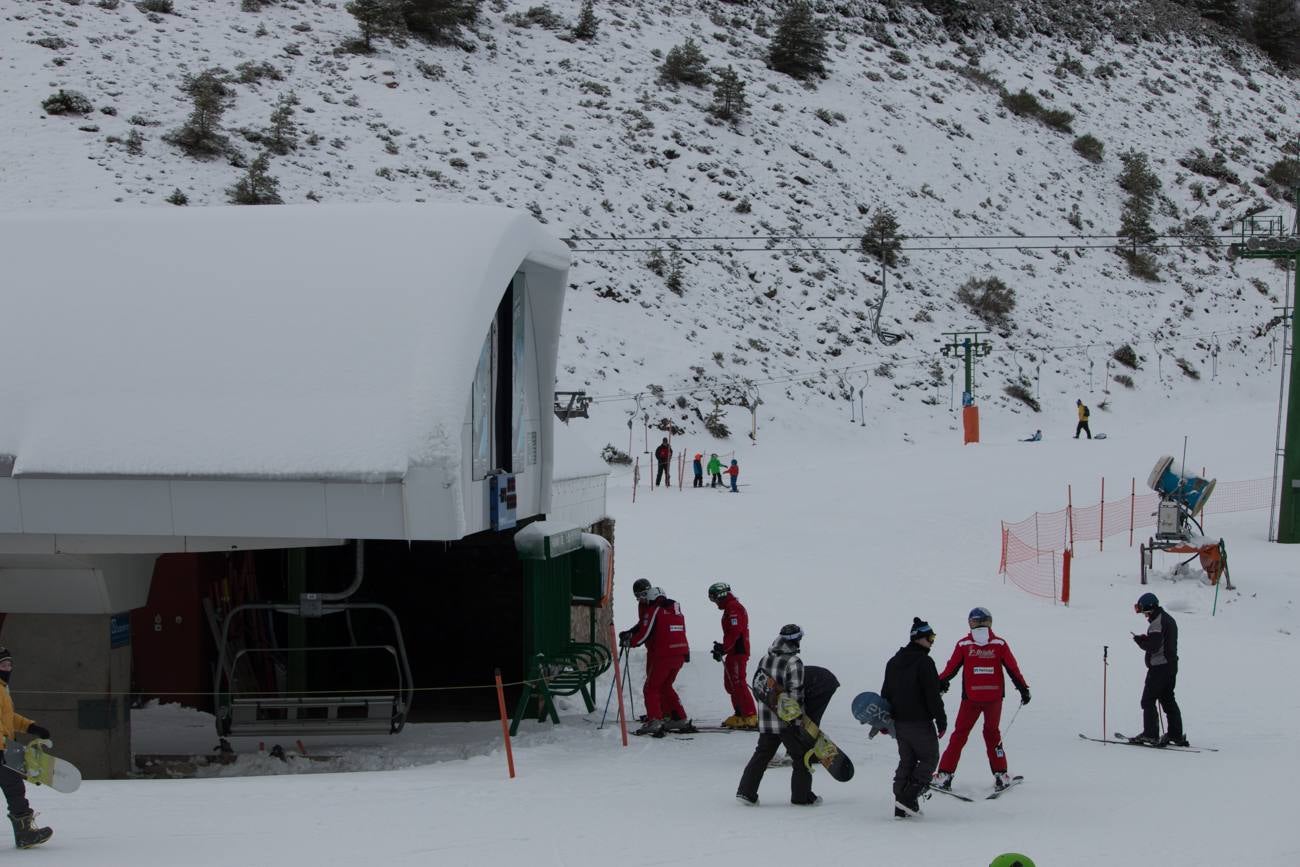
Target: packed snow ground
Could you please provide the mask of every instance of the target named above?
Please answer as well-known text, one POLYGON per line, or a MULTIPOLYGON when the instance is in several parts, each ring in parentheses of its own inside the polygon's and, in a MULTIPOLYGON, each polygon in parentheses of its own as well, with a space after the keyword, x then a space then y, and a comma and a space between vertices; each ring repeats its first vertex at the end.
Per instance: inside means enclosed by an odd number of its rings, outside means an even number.
MULTIPOLYGON (((857 775, 845 785, 814 775, 825 804, 809 810, 788 804, 789 770, 773 769, 764 780, 759 809, 741 808, 732 795, 755 738, 748 734, 702 734, 691 740, 631 738, 628 747, 574 703, 559 727, 526 722, 514 744, 518 778, 508 780, 498 724, 414 725, 396 738, 309 744, 310 751, 342 756, 332 767, 362 771, 190 780, 89 782, 74 796, 36 791, 35 804, 57 833, 44 854, 61 865, 282 864, 404 864, 709 865, 747 863, 846 864, 863 859, 981 866, 1001 850, 1025 851, 1043 865, 1139 864, 1158 848, 1162 860, 1180 865, 1293 864, 1300 860, 1288 798, 1275 796, 1273 782, 1298 766, 1293 726, 1300 704, 1285 671, 1296 650, 1296 548, 1267 543, 1266 511, 1223 515, 1208 527, 1226 537, 1238 593, 1222 592, 1212 618, 1213 589, 1191 580, 1152 586, 1181 624, 1179 696, 1191 741, 1222 749, 1194 755, 1086 743, 1077 734, 1102 732, 1102 646, 1110 646, 1108 728, 1137 731, 1143 657, 1128 637, 1145 623, 1131 608, 1138 593, 1136 551, 1112 536, 1104 553, 1080 549, 1070 608, 1032 597, 997 577, 998 520, 1061 507, 1066 483, 1091 491, 1102 474, 1116 483, 1145 474, 1160 453, 1179 453, 1188 433, 1188 461, 1225 481, 1268 476, 1274 432, 1276 380, 1260 375, 1250 388, 1213 388, 1181 401, 1120 401, 1128 421, 1105 441, 1073 441, 1073 418, 1063 416, 1041 444, 1018 444, 1020 420, 988 414, 982 445, 962 448, 955 432, 939 426, 909 431, 910 443, 844 423, 815 441, 772 423, 760 428, 759 446, 741 446, 742 493, 686 490, 632 496, 628 473, 611 478, 611 501, 618 524, 616 611, 623 626, 633 618, 632 579, 647 576, 684 604, 694 655, 678 681, 688 712, 712 723, 729 713, 719 667, 706 652, 719 633, 717 612, 704 596, 709 582, 727 579, 750 610, 754 644, 763 646, 786 621, 805 627, 804 659, 835 671, 843 685, 824 718, 827 729, 855 760, 857 775), (896 756, 891 740, 869 741, 847 710, 855 692, 878 688, 886 659, 902 642, 913 614, 935 624, 941 664, 964 629, 965 612, 976 604, 988 607, 1021 662, 1034 694, 1004 738, 1012 771, 1026 776, 1025 786, 992 803, 932 799, 920 824, 892 820, 890 782, 896 756)), ((136 750, 143 752, 207 751, 214 741, 209 719, 173 707, 136 713, 136 750)), ((992 781, 977 732, 965 750, 955 787, 973 794, 992 781)), ((224 774, 296 770, 269 759, 245 759, 224 774)), ((643 669, 639 651, 632 666, 638 689, 643 669)), ((958 706, 955 691, 946 696, 950 719, 958 706)))

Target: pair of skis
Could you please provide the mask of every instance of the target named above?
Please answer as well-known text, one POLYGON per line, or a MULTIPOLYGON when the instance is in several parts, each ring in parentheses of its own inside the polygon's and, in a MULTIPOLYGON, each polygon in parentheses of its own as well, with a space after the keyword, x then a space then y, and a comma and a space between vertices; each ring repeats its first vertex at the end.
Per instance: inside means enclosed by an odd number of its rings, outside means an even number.
MULTIPOLYGON (((1016 774, 1007 785, 1001 788, 996 788, 991 792, 983 797, 983 799, 990 800, 996 799, 1011 789, 1023 782, 1024 777, 1016 774)), ((974 803, 977 799, 952 790, 931 785, 926 791, 947 795, 967 803, 974 803)))
POLYGON ((1148 744, 1133 740, 1132 738, 1121 733, 1113 733, 1113 739, 1091 737, 1079 732, 1079 737, 1085 740, 1099 743, 1129 745, 1175 752, 1197 753, 1205 751, 1218 753, 1218 749, 1209 747, 1183 747, 1170 744, 1162 747, 1155 744, 1148 744))

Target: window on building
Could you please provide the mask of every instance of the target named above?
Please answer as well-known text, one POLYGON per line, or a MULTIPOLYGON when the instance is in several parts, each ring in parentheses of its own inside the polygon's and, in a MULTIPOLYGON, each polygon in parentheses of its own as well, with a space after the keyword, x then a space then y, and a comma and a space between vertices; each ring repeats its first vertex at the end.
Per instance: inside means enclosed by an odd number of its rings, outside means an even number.
POLYGON ((518 473, 524 471, 526 454, 523 421, 526 414, 526 332, 527 304, 523 275, 519 274, 507 288, 481 349, 472 389, 472 478, 478 480, 497 470, 518 473))

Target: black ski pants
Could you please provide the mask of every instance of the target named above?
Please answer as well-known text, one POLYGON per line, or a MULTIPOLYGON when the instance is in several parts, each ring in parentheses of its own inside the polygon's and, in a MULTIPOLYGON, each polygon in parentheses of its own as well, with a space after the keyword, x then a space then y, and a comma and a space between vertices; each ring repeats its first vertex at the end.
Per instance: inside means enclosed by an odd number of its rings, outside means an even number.
POLYGON ((671 485, 671 481, 669 475, 669 462, 658 462, 658 468, 656 476, 656 485, 665 484, 671 485))
POLYGON ((894 777, 893 792, 897 801, 914 810, 919 809, 919 797, 926 789, 939 762, 939 742, 934 725, 931 721, 917 722, 906 722, 894 721, 894 728, 899 754, 899 761, 894 777))
POLYGON ((1168 734, 1173 738, 1181 740, 1185 735, 1181 713, 1175 698, 1177 666, 1167 664, 1154 666, 1148 669, 1141 699, 1141 706, 1143 713, 1143 735, 1158 737, 1160 733, 1157 703, 1163 710, 1168 720, 1168 734))
POLYGON ((721 473, 712 473, 710 487, 726 486, 722 483, 721 473))
POLYGON ((26 789, 24 779, 20 770, 16 770, 4 764, 3 758, 0 758, 0 789, 3 793, 7 803, 9 815, 28 815, 31 811, 31 807, 25 796, 26 789))
POLYGON ((1076 427, 1076 431, 1074 438, 1079 438, 1080 433, 1086 433, 1088 440, 1092 438, 1088 420, 1080 420, 1076 427))
POLYGON ((754 753, 745 768, 738 786, 737 793, 757 800, 759 787, 763 775, 782 743, 793 758, 791 785, 791 802, 797 804, 808 804, 814 800, 811 772, 804 766, 803 755, 807 750, 795 729, 784 725, 781 734, 760 733, 754 753))

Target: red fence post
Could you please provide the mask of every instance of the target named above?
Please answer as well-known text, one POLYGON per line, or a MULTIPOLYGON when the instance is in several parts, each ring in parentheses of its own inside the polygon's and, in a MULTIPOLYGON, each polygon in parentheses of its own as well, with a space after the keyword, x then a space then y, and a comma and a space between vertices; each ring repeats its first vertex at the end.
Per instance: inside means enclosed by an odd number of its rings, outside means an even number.
POLYGON ((1064 605, 1068 606, 1070 602, 1070 587, 1071 565, 1072 556, 1071 549, 1067 548, 1063 553, 1062 579, 1061 594, 1061 601, 1064 605))
POLYGON ((1101 480, 1101 495, 1099 521, 1100 522, 1099 531, 1099 551, 1104 551, 1104 519, 1105 497, 1105 481, 1103 476, 1101 480))
POLYGON ((511 743, 501 675, 499 667, 495 671, 495 680, 504 741, 509 773, 509 777, 513 779, 516 775, 513 760, 511 743))

